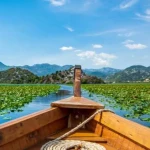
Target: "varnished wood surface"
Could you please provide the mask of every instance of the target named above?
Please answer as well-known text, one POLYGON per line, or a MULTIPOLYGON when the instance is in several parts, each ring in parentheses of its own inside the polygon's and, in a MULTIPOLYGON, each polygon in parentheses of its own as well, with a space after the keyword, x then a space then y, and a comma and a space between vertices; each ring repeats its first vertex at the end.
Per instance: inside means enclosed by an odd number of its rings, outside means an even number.
POLYGON ((34 131, 19 138, 4 145, 0 146, 0 150, 25 150, 31 147, 32 146, 37 144, 44 140, 50 135, 57 131, 61 130, 67 127, 67 117, 60 119, 49 124, 39 129, 34 131))
POLYGON ((107 138, 107 143, 108 145, 113 147, 117 149, 118 150, 148 150, 150 149, 143 147, 145 146, 142 146, 128 138, 119 134, 118 133, 111 130, 105 127, 103 127, 103 131, 102 138, 103 136, 106 140, 107 138))
MULTIPOLYGON (((73 133, 67 137, 63 138, 69 140, 74 140, 89 141, 94 142, 107 143, 107 140, 105 138, 101 137, 96 134, 92 132, 87 130, 88 129, 81 129, 79 130, 74 133, 73 133)), ((53 135, 48 137, 49 140, 53 140, 57 138, 71 130, 70 128, 68 129, 69 128, 65 129, 56 134, 53 135)))
MULTIPOLYGON (((112 147, 107 144, 106 143, 106 139, 103 138, 98 136, 98 135, 92 132, 87 130, 88 129, 81 129, 83 130, 79 130, 75 132, 69 136, 68 137, 67 139, 76 140, 83 140, 87 138, 88 140, 85 141, 89 141, 94 142, 101 144, 99 145, 103 145, 106 149, 107 150, 116 150, 116 149, 112 147), (98 141, 100 140, 95 140, 95 141, 92 139, 97 139, 95 138, 100 139, 102 140, 98 141), (91 140, 89 140, 90 138, 91 140)), ((69 131, 67 130, 71 130, 69 129, 65 129, 61 131, 56 134, 53 135, 46 140, 28 149, 29 150, 40 150, 40 149, 42 146, 43 145, 47 142, 53 139, 54 138, 58 138, 56 137, 60 136, 65 133, 69 131)))
POLYGON ((58 101, 56 101, 52 103, 51 104, 52 107, 56 107, 67 108, 71 108, 86 109, 103 109, 104 107, 104 106, 91 100, 87 99, 83 97, 69 97, 69 98, 58 101))
POLYGON ((79 68, 75 66, 74 75, 74 96, 77 97, 81 97, 81 65, 79 68))
MULTIPOLYGON (((132 146, 136 147, 137 150, 139 144, 139 150, 144 149, 150 149, 150 128, 146 127, 132 121, 128 120, 113 113, 109 112, 103 112, 101 117, 100 113, 96 115, 93 120, 96 121, 101 124, 102 128, 102 133, 101 133, 103 137, 107 137, 108 141, 110 141, 110 143, 114 143, 117 148, 118 144, 123 150, 123 144, 125 148, 129 143, 131 145, 126 147, 132 147, 132 149, 134 149, 132 146), (117 136, 123 139, 123 143, 119 142, 117 144, 118 139, 117 136), (106 133, 109 131, 109 134, 106 133), (142 148, 143 147, 145 148, 142 148)), ((90 129, 90 125, 93 126, 92 124, 87 124, 90 129)), ((127 150, 131 148, 126 148, 127 150)))
POLYGON ((51 108, 49 109, 35 113, 31 115, 25 116, 27 117, 22 117, 13 121, 4 124, 0 126, 0 146, 10 142, 25 135, 33 132, 41 128, 46 125, 51 123, 64 117, 68 115, 68 110, 64 109, 56 108, 51 108))

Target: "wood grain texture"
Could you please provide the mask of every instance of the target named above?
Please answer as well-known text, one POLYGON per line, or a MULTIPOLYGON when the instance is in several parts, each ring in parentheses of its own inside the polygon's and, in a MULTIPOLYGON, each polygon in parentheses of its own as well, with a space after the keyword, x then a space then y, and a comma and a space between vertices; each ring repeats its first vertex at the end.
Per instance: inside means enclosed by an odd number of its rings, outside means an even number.
MULTIPOLYGON (((140 148, 144 147, 146 149, 150 149, 150 129, 141 125, 126 119, 110 112, 104 112, 103 111, 102 116, 99 114, 94 117, 94 120, 101 123, 104 127, 106 127, 112 131, 111 132, 111 134, 107 134, 108 142, 108 144, 110 140, 112 144, 113 143, 116 143, 118 138, 117 138, 115 134, 118 134, 124 137, 124 146, 126 149, 130 149, 129 143, 129 141, 133 143, 131 144, 130 142, 130 145, 134 145, 132 144, 136 143, 136 145, 143 146, 140 148), (128 140, 128 142, 125 142, 125 140, 128 140), (125 144, 129 144, 127 145, 125 145, 125 144), (110 138, 112 139, 109 139, 110 138)), ((106 137, 104 135, 106 131, 105 130, 103 130, 102 136, 106 137)), ((110 131, 108 131, 106 132, 110 132, 110 131)), ((114 146, 113 144, 112 146, 114 146)), ((122 148, 123 150, 123 147, 122 148)))
MULTIPOLYGON (((98 142, 107 143, 107 140, 102 137, 101 137, 98 135, 86 129, 79 129, 79 130, 71 134, 65 138, 63 139, 72 140, 80 140, 85 141, 98 142)), ((60 132, 49 137, 48 138, 48 139, 53 140, 57 138, 71 130, 72 129, 67 129, 60 131, 60 132)))
POLYGON ((86 124, 86 128, 91 131, 100 136, 101 136, 102 130, 102 125, 98 122, 94 120, 91 120, 90 122, 86 124))
POLYGON ((104 106, 91 100, 87 99, 83 97, 69 97, 69 98, 58 101, 56 101, 52 103, 51 104, 52 107, 57 107, 66 108, 70 108, 85 109, 103 109, 104 107, 104 106))
POLYGON ((68 115, 68 111, 63 109, 57 108, 52 108, 50 109, 49 109, 35 113, 31 115, 29 115, 25 117, 20 118, 0 126, 0 135, 1 137, 0 142, 0 146, 12 141, 16 139, 34 131, 40 128, 41 128, 46 125, 62 118, 68 115))
POLYGON ((118 150, 148 150, 148 149, 141 146, 135 142, 115 132, 105 127, 104 126, 103 133, 102 137, 103 137, 107 140, 107 144, 112 147, 113 147, 118 150))
POLYGON ((24 150, 29 148, 32 147, 32 146, 42 142, 44 140, 51 134, 53 134, 57 131, 61 130, 67 127, 68 118, 67 117, 63 117, 65 118, 60 119, 49 124, 39 129, 25 135, 19 138, 4 145, 0 146, 0 150, 2 149, 3 150, 10 150, 8 149, 15 150, 24 150))
POLYGON ((99 144, 103 146, 107 149, 105 150, 117 150, 117 149, 112 147, 107 144, 103 143, 101 143, 99 144))
POLYGON ((76 69, 75 67, 74 74, 74 97, 81 97, 81 69, 76 69))

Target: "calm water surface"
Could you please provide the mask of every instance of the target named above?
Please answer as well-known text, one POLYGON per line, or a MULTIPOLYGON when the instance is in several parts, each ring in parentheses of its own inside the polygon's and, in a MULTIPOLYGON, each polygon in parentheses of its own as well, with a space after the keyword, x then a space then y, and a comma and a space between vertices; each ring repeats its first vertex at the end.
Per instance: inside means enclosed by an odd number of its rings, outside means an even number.
MULTIPOLYGON (((43 110, 50 107, 50 104, 54 101, 60 100, 66 98, 67 98, 73 95, 73 88, 72 86, 62 85, 61 86, 60 90, 56 93, 54 93, 44 97, 39 97, 35 98, 32 102, 26 105, 21 109, 24 111, 20 112, 12 112, 8 114, 3 115, 5 116, 0 116, 0 124, 10 121, 23 116, 33 113, 38 111, 43 110)), ((87 91, 83 90, 82 91, 82 96, 93 100, 97 102, 105 105, 105 108, 111 109, 112 110, 117 114, 121 116, 123 116, 128 111, 121 110, 118 108, 114 108, 108 105, 107 101, 103 101, 104 97, 103 96, 99 96, 94 94, 91 95, 93 96, 89 96, 89 93, 87 91)), ((150 122, 145 122, 138 119, 129 119, 144 125, 150 127, 150 122)))

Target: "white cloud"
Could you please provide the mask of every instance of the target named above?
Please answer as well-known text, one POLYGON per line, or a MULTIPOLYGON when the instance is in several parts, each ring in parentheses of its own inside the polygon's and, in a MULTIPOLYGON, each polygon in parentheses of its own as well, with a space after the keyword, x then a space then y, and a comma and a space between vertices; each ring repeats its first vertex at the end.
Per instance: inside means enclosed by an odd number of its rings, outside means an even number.
POLYGON ((101 58, 94 57, 96 58, 93 59, 94 65, 99 66, 109 66, 110 64, 108 61, 101 58))
POLYGON ((97 66, 108 66, 110 65, 112 60, 116 58, 116 56, 112 54, 102 53, 97 53, 94 51, 86 51, 79 53, 76 55, 82 59, 84 59, 88 61, 92 61, 93 64, 97 66))
POLYGON ((150 10, 146 10, 145 14, 143 15, 142 15, 138 13, 136 15, 138 18, 139 19, 149 22, 150 22, 150 10))
POLYGON ((119 8, 122 9, 126 9, 132 6, 137 3, 138 0, 126 0, 120 4, 119 8))
POLYGON ((130 49, 143 49, 147 48, 147 46, 142 44, 136 44, 132 43, 134 44, 126 44, 125 46, 130 49))
POLYGON ((62 51, 69 51, 75 49, 71 46, 67 46, 69 47, 64 46, 60 48, 62 51))
POLYGON ((112 59, 116 58, 116 56, 111 54, 104 53, 100 53, 99 56, 105 59, 112 59))
POLYGON ((134 41, 130 40, 125 40, 127 41, 123 42, 124 46, 132 50, 135 49, 143 49, 147 48, 147 46, 139 43, 135 43, 134 41))
POLYGON ((87 51, 83 52, 76 55, 79 56, 81 58, 91 58, 95 56, 95 52, 93 51, 87 51))
POLYGON ((93 44, 93 46, 92 44, 93 48, 98 49, 104 47, 102 45, 98 44, 93 44))
POLYGON ((69 27, 65 27, 68 31, 73 32, 75 30, 73 28, 69 27))
POLYGON ((48 0, 52 5, 57 6, 63 6, 66 2, 66 0, 48 0))

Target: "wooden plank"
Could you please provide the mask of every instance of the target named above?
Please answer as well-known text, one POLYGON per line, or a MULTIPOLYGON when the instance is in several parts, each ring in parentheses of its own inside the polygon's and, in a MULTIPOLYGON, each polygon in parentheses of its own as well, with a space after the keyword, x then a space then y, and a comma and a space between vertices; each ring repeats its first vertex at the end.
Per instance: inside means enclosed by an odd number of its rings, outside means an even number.
POLYGON ((37 144, 46 139, 47 136, 59 130, 61 130, 67 127, 67 125, 68 117, 63 117, 65 118, 62 118, 51 123, 37 130, 35 130, 35 131, 25 135, 19 138, 4 145, 0 146, 0 150, 6 149, 7 150, 11 149, 16 150, 24 150, 32 146, 37 144))
POLYGON ((117 115, 113 113, 109 112, 104 112, 103 111, 101 120, 100 120, 100 115, 95 116, 94 120, 95 120, 99 122, 99 119, 101 123, 102 124, 111 129, 111 130, 116 132, 130 139, 146 148, 150 149, 150 129, 146 127, 131 121, 117 115))
POLYGON ((101 137, 67 137, 63 139, 68 140, 78 140, 85 141, 96 142, 103 143, 107 143, 107 140, 105 138, 101 137))
MULTIPOLYGON (((79 140, 86 141, 97 142, 101 142, 106 143, 107 141, 107 140, 101 137, 100 137, 96 134, 92 132, 85 129, 81 129, 79 130, 74 133, 73 133, 67 137, 63 139, 72 140, 79 140)), ((57 138, 71 130, 72 129, 66 129, 64 130, 63 130, 58 133, 48 137, 48 139, 53 140, 57 138)))
MULTIPOLYGON (((114 147, 118 149, 121 149, 122 145, 123 147, 124 138, 126 138, 116 133, 116 139, 114 140, 116 140, 114 144, 114 147)), ((104 135, 104 137, 105 137, 105 136, 104 135)), ((107 139, 107 138, 106 137, 106 139, 107 139)), ((108 139, 108 141, 109 141, 109 140, 108 139)), ((132 143, 133 143, 133 142, 132 141, 132 143)))
POLYGON ((95 133, 96 133, 96 127, 98 122, 94 120, 89 121, 86 125, 85 125, 87 129, 95 133))
POLYGON ((100 136, 101 136, 102 132, 102 125, 99 123, 96 124, 95 133, 100 136))
POLYGON ((74 97, 81 97, 81 66, 77 65, 76 64, 74 71, 74 97))
MULTIPOLYGON (((84 129, 79 129, 78 131, 74 132, 74 133, 69 135, 68 137, 73 137, 86 136, 90 136, 97 137, 98 135, 88 130, 84 129)), ((54 139, 70 131, 72 129, 68 128, 65 128, 67 129, 62 130, 55 134, 50 136, 50 138, 54 139)))
MULTIPOLYGON (((32 137, 31 135, 30 137, 30 134, 24 136, 25 138, 25 142, 23 146, 22 144, 22 149, 19 150, 30 148, 28 147, 30 147, 39 143, 44 140, 45 140, 48 135, 53 133, 56 132, 56 131, 61 129, 61 130, 66 127, 67 127, 67 117, 63 118, 54 122, 51 123, 35 131, 36 133, 37 131, 37 135, 35 134, 36 135, 32 137)), ((19 140, 20 145, 21 144, 23 139, 21 137, 19 140)))
MULTIPOLYGON (((115 148, 112 148, 114 147, 107 145, 109 144, 101 143, 99 144, 103 146, 107 149, 105 150, 119 150, 115 148)), ((121 150, 121 149, 120 148, 120 150, 121 150)))
POLYGON ((144 150, 140 145, 129 139, 124 136, 122 136, 116 132, 115 132, 108 128, 104 127, 103 129, 103 133, 102 137, 103 137, 107 140, 107 144, 110 146, 119 150, 138 150, 138 149, 140 150, 144 150))
POLYGON ((16 141, 12 143, 12 149, 15 150, 21 150, 21 147, 19 142, 17 141, 16 141))
POLYGON ((3 145, 16 139, 24 135, 34 131, 46 125, 62 118, 68 115, 68 110, 64 109, 56 108, 52 108, 44 111, 40 111, 40 112, 29 115, 25 117, 20 118, 10 122, 11 123, 7 123, 0 126, 0 137, 1 137, 0 141, 0 145, 3 145))
POLYGON ((83 97, 72 97, 58 101, 56 101, 52 103, 51 104, 52 107, 56 107, 67 108, 71 108, 86 109, 103 109, 104 107, 104 106, 98 103, 91 100, 87 99, 83 97))
POLYGON ((13 150, 13 148, 12 144, 8 144, 10 145, 7 144, 5 145, 1 146, 3 147, 0 146, 0 150, 13 150))

